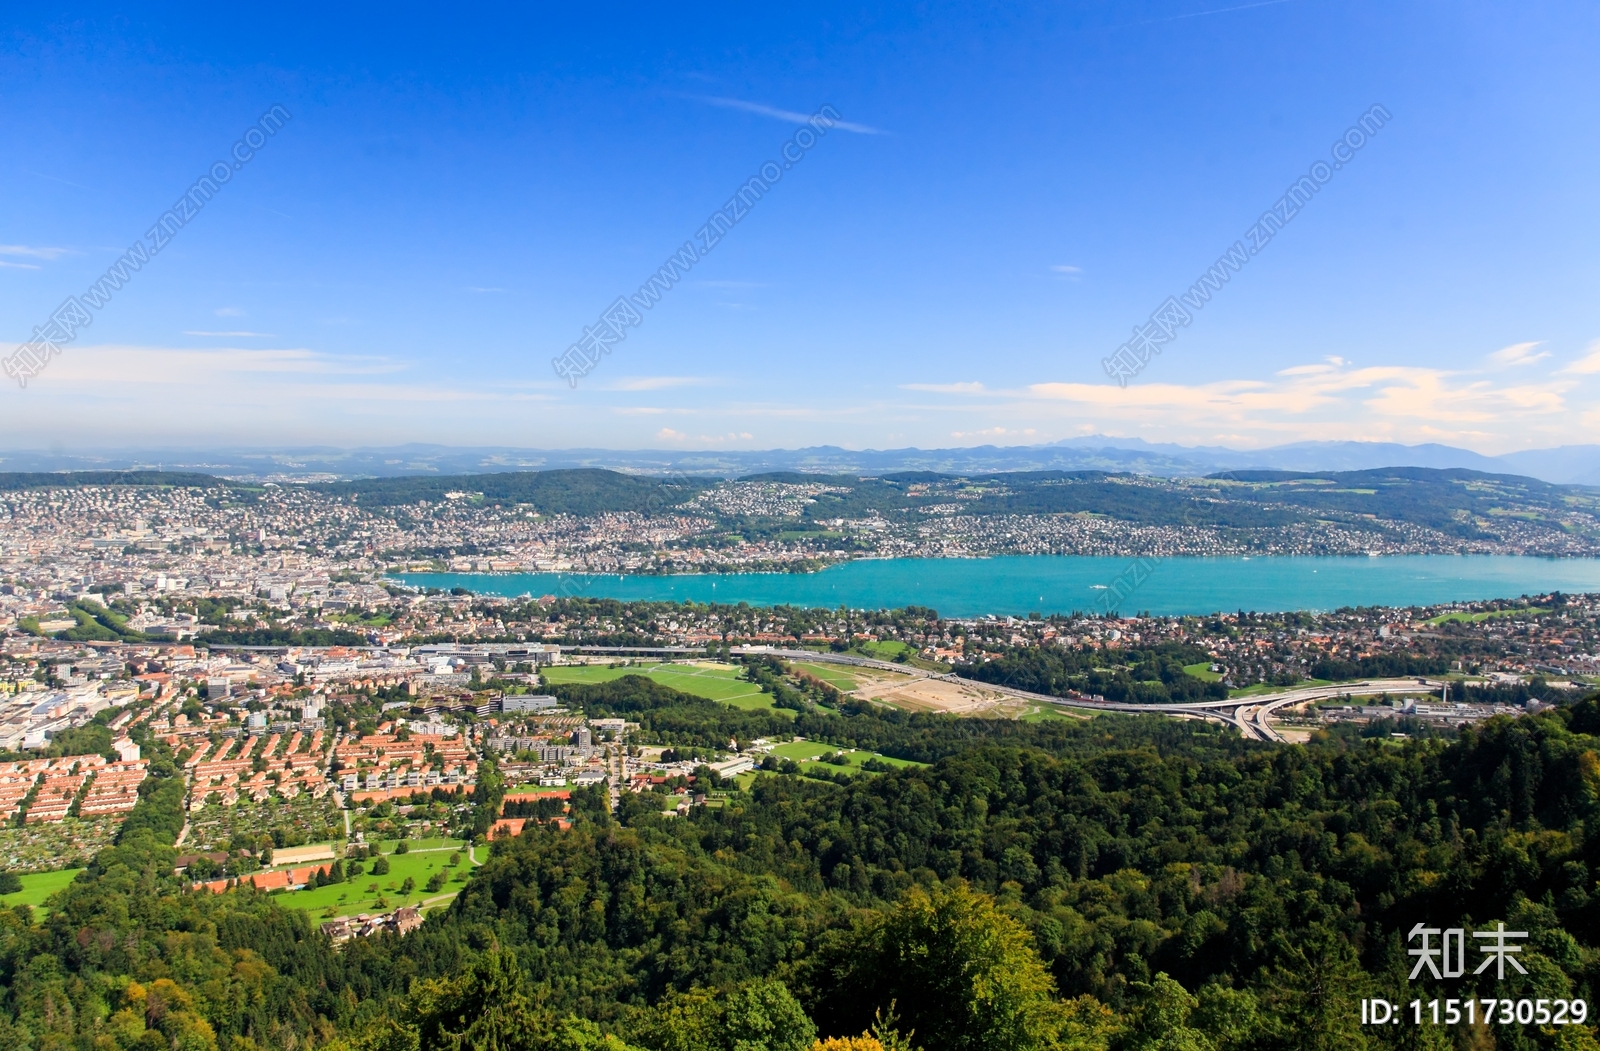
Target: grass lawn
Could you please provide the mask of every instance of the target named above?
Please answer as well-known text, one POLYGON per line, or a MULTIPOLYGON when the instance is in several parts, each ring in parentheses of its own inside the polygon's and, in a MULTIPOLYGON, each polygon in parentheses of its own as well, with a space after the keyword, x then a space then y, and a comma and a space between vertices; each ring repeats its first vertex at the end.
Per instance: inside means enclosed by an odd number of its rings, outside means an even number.
POLYGON ((1515 609, 1473 613, 1457 612, 1442 615, 1426 620, 1425 624, 1435 626, 1450 622, 1471 623, 1478 623, 1491 619, 1518 616, 1529 616, 1548 613, 1551 609, 1540 607, 1527 607, 1515 609))
POLYGON ((828 683, 843 692, 853 692, 857 687, 857 680, 848 672, 848 666, 806 662, 791 662, 791 668, 805 671, 828 683))
MULTIPOLYGON (((415 843, 405 855, 384 854, 390 864, 390 873, 374 877, 370 871, 372 860, 363 861, 364 873, 345 882, 324 887, 283 893, 276 896, 284 907, 306 909, 315 922, 328 917, 325 912, 331 907, 337 916, 388 911, 406 904, 417 904, 426 899, 456 893, 473 867, 459 841, 449 841, 451 849, 421 849, 415 843), (443 890, 429 892, 423 889, 427 881, 440 868, 453 873, 443 890), (415 881, 415 890, 403 897, 397 889, 408 876, 415 881), (460 851, 461 859, 453 871, 447 867, 451 851, 460 851), (376 903, 381 895, 386 905, 376 903)), ((393 843, 387 843, 384 849, 392 851, 393 843)))
POLYGON ((1069 711, 1059 706, 1047 704, 1041 704, 1032 707, 1020 717, 1020 721, 1027 722, 1039 722, 1055 720, 1080 721, 1093 717, 1080 711, 1069 711))
MULTIPOLYGON (((465 852, 468 846, 458 839, 442 838, 430 838, 408 840, 408 852, 441 850, 465 852)), ((383 854, 392 856, 398 840, 377 840, 368 840, 367 847, 378 847, 383 854)))
POLYGON ((902 653, 911 654, 916 652, 914 648, 903 642, 896 640, 886 640, 861 643, 851 648, 860 653, 874 659, 886 661, 892 661, 902 653))
POLYGON ((643 675, 661 684, 690 694, 741 707, 771 708, 770 702, 755 684, 738 679, 742 669, 733 666, 707 662, 698 662, 694 664, 650 664, 632 667, 584 666, 563 666, 546 668, 542 674, 550 683, 596 683, 612 681, 629 674, 643 675))
POLYGON ((1230 689, 1228 695, 1229 699, 1237 697, 1251 697, 1263 695, 1286 693, 1298 689, 1334 685, 1332 680, 1309 679, 1298 682, 1295 686, 1289 687, 1262 683, 1258 683, 1248 687, 1230 689))
POLYGON ((21 874, 22 889, 16 893, 0 896, 0 904, 9 907, 26 904, 39 910, 46 898, 71 882, 81 870, 76 868, 48 872, 21 874))
POLYGON ((1191 677, 1208 682, 1217 682, 1222 680, 1222 674, 1210 670, 1212 662, 1201 662, 1183 667, 1184 672, 1191 677))
MULTIPOLYGON (((866 760, 874 757, 874 753, 865 750, 843 749, 826 743, 810 741, 798 741, 774 746, 771 754, 803 764, 843 750, 850 761, 849 765, 836 767, 831 764, 821 764, 824 768, 842 771, 857 771, 866 760)), ((895 767, 920 766, 925 764, 884 756, 877 756, 882 762, 895 767)))

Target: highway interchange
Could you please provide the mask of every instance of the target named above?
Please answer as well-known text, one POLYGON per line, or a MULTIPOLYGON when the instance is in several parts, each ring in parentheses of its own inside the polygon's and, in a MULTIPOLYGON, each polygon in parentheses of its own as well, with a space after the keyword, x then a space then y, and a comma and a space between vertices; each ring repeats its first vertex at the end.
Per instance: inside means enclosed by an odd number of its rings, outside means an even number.
MULTIPOLYGON (((759 653, 787 659, 873 668, 918 678, 936 678, 976 686, 1022 699, 1077 710, 1110 711, 1143 714, 1159 713, 1180 717, 1203 718, 1236 727, 1246 739, 1281 743, 1287 741, 1271 723, 1271 716, 1279 710, 1317 700, 1405 693, 1416 694, 1419 690, 1447 692, 1447 683, 1439 680, 1404 677, 1366 680, 1332 685, 1297 688, 1277 693, 1193 703, 1139 704, 1044 695, 1005 685, 961 678, 952 673, 930 672, 907 665, 848 654, 751 646, 736 648, 735 653, 759 653)), ((704 652, 687 647, 578 647, 572 647, 572 652, 650 653, 665 656, 690 655, 704 652)))

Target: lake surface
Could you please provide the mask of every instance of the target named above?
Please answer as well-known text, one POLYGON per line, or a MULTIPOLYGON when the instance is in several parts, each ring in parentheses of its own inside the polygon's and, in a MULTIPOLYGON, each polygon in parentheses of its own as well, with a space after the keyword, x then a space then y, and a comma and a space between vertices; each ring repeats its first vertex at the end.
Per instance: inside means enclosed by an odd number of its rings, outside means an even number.
MULTIPOLYGON (((561 574, 402 574, 394 578, 414 586, 464 587, 476 593, 505 596, 578 595, 629 600, 664 600, 818 607, 885 608, 917 604, 953 617, 1099 610, 1111 584, 1130 567, 1132 559, 1071 556, 1012 556, 981 559, 856 560, 813 574, 724 574, 653 576, 561 574)), ((1147 610, 1157 614, 1201 614, 1219 611, 1327 610, 1356 605, 1402 606, 1539 594, 1555 590, 1571 592, 1600 591, 1600 560, 1442 555, 1344 558, 1324 557, 1179 558, 1160 560, 1119 606, 1126 613, 1147 610)))

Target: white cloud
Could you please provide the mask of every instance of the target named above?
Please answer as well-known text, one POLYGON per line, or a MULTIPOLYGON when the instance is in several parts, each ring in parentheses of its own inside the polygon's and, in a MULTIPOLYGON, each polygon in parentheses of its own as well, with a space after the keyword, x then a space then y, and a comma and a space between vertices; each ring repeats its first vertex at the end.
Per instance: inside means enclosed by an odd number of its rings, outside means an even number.
POLYGON ((0 260, 0 267, 8 268, 38 270, 42 268, 37 265, 25 263, 20 263, 3 260, 0 260))
POLYGON ((663 427, 656 434, 656 440, 667 442, 680 442, 686 439, 688 435, 668 427, 663 427))
POLYGON ((1600 372, 1600 340, 1595 340, 1590 343, 1586 354, 1558 371, 1558 374, 1590 375, 1600 372))
POLYGON ((1533 353, 1534 349, 1541 345, 1538 341, 1513 344, 1489 355, 1490 362, 1499 367, 1518 367, 1533 364, 1550 356, 1549 352, 1533 353))
POLYGON ((955 394, 980 394, 987 393, 985 386, 981 382, 969 381, 944 384, 933 384, 917 383, 900 385, 900 389, 924 392, 955 394))
POLYGON ((214 311, 215 316, 222 317, 240 317, 245 316, 245 311, 239 308, 238 307, 223 307, 219 308, 214 311))
POLYGON ((1009 429, 999 425, 991 428, 971 431, 951 431, 951 437, 956 439, 979 438, 1026 437, 1035 437, 1038 433, 1037 428, 1009 429))
POLYGON ((31 257, 47 260, 55 260, 68 253, 68 249, 57 247, 46 247, 19 245, 0 245, 0 255, 31 257))
POLYGON ((643 377, 622 377, 612 382, 607 389, 618 391, 650 391, 682 387, 708 385, 709 381, 696 377, 666 376, 645 376, 643 377))
MULTIPOLYGON (((707 96, 695 96, 700 101, 716 106, 738 110, 797 124, 809 124, 814 115, 780 109, 762 104, 731 98, 707 96)), ((883 130, 864 125, 846 121, 835 121, 832 126, 844 130, 859 134, 874 135, 888 134, 883 130)))
MULTIPOLYGON (((113 345, 71 345, 22 390, 0 392, 0 414, 9 435, 67 435, 73 425, 104 441, 161 440, 212 442, 222 436, 235 441, 283 441, 285 434, 357 445, 375 439, 413 441, 424 430, 432 440, 475 440, 508 430, 507 421, 544 419, 558 396, 498 383, 475 384, 455 376, 415 376, 409 362, 378 356, 330 355, 306 348, 252 349, 229 347, 206 349, 113 345), (539 415, 496 408, 541 404, 539 415)), ((0 344, 0 356, 11 350, 0 344)))
POLYGON ((1052 265, 1050 270, 1068 280, 1075 281, 1079 280, 1084 271, 1079 267, 1071 265, 1052 265))
POLYGON ((112 385, 167 386, 184 387, 240 381, 254 384, 266 375, 324 376, 378 375, 405 371, 407 364, 383 357, 330 355, 303 348, 269 349, 220 348, 196 349, 97 345, 72 348, 51 362, 43 376, 53 382, 87 386, 112 385))
POLYGON ((1351 367, 1330 362, 1288 367, 1266 380, 1228 379, 1199 384, 1133 382, 1125 388, 1103 383, 1054 382, 1034 384, 1021 394, 1012 414, 1014 420, 1045 421, 1052 429, 1088 418, 1100 429, 1116 427, 1160 440, 1263 444, 1302 440, 1442 441, 1472 446, 1527 447, 1536 437, 1551 444, 1576 440, 1567 395, 1577 384, 1572 380, 1544 376, 1511 386, 1489 380, 1482 372, 1460 372, 1408 366, 1351 367), (1060 405, 1055 413, 1042 413, 1035 405, 1060 405))

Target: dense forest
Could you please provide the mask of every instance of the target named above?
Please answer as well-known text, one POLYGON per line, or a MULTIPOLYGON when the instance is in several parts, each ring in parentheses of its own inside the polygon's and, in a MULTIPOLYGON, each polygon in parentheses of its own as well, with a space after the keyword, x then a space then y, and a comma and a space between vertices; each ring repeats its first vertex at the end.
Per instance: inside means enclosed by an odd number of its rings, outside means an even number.
MULTIPOLYGON (((708 1051, 1033 1048, 1152 1049, 1597 1048, 1591 1026, 1472 1022, 1363 1026, 1362 1000, 1592 1000, 1600 970, 1600 838, 1587 830, 1600 816, 1600 699, 1464 729, 1452 739, 1370 739, 1327 733, 1302 746, 1255 745, 1208 724, 1130 717, 1000 723, 869 709, 803 692, 795 729, 921 764, 838 781, 773 773, 672 818, 664 795, 643 794, 613 815, 600 791, 577 796, 567 829, 533 820, 519 837, 496 839, 457 899, 409 936, 378 935, 333 947, 306 916, 254 891, 187 894, 172 873, 184 798, 180 771, 156 740, 152 777, 118 839, 39 917, 25 907, 0 909, 0 1047, 24 1049, 431 1051, 437 1049, 708 1051), (1482 931, 1501 923, 1528 934, 1516 971, 1409 981, 1408 933, 1416 925, 1482 931)), ((592 713, 623 713, 661 735, 721 735, 751 715, 632 677, 598 687, 562 687, 565 699, 592 713)), ((476 798, 488 816, 499 804, 492 767, 476 798)))
POLYGON ((37 472, 0 472, 0 491, 14 491, 42 488, 76 488, 100 486, 144 486, 210 488, 221 486, 247 488, 244 484, 204 473, 149 470, 120 470, 114 471, 37 472))
POLYGON ((995 659, 960 667, 957 672, 967 678, 1053 696, 1066 696, 1073 692, 1102 696, 1109 701, 1130 703, 1177 703, 1227 699, 1229 689, 1220 682, 1206 682, 1186 674, 1185 666, 1210 662, 1204 647, 1191 644, 1165 643, 1158 646, 1126 651, 1114 666, 1104 650, 1087 647, 1018 647, 995 659))

